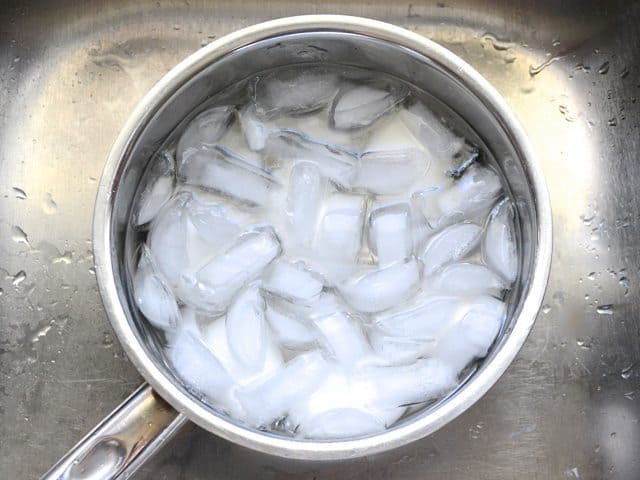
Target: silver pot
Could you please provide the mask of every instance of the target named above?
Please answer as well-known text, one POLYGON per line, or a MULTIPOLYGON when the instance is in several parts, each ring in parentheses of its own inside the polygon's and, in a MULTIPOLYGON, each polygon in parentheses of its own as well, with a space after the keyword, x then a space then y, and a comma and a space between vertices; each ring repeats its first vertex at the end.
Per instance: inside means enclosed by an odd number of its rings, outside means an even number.
POLYGON ((481 75, 451 52, 423 37, 393 25, 358 17, 315 15, 274 20, 234 32, 201 49, 173 68, 142 100, 119 135, 110 154, 99 186, 94 217, 94 250, 97 279, 107 314, 128 356, 149 384, 140 388, 42 478, 115 478, 129 474, 188 420, 234 443, 274 455, 309 460, 333 460, 372 454, 404 445, 434 432, 469 408, 498 380, 522 346, 533 325, 545 291, 551 260, 552 239, 551 213, 544 178, 522 128, 502 98, 481 75), (458 389, 439 403, 415 414, 385 432, 364 438, 326 442, 295 440, 251 429, 211 409, 185 388, 164 361, 154 335, 150 333, 134 307, 127 286, 133 251, 128 219, 134 194, 148 159, 174 127, 211 94, 269 67, 312 62, 331 62, 382 71, 413 83, 450 107, 476 130, 507 178, 518 211, 522 260, 507 324, 488 355, 458 389))

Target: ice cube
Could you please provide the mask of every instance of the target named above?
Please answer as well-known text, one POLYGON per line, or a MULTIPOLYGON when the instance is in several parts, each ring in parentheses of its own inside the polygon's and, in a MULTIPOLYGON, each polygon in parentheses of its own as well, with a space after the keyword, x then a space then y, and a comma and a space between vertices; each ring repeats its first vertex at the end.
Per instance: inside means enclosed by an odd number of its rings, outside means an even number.
MULTIPOLYGON (((242 116, 243 112, 237 112, 236 115, 238 121, 233 123, 222 137, 216 144, 233 152, 239 157, 243 158, 246 162, 258 167, 263 168, 264 164, 261 152, 253 150, 250 146, 248 137, 243 129, 251 127, 251 123, 247 124, 247 119, 242 116)), ((255 139, 251 141, 257 141, 255 139)))
POLYGON ((250 163, 227 148, 218 145, 213 147, 203 147, 187 151, 178 167, 178 175, 186 184, 194 185, 220 193, 250 206, 262 206, 267 204, 271 192, 281 187, 273 175, 268 171, 250 163))
POLYGON ((294 114, 298 115, 315 111, 327 105, 336 94, 338 86, 338 76, 323 67, 307 67, 303 69, 291 69, 284 71, 270 73, 258 78, 253 87, 253 99, 257 113, 264 118, 270 118, 284 114, 294 114))
POLYGON ((256 369, 263 364, 265 356, 265 348, 264 339, 266 335, 265 311, 265 303, 256 284, 247 287, 238 294, 230 306, 226 318, 226 331, 229 346, 236 359, 249 368, 256 369))
POLYGON ((177 184, 175 196, 186 196, 189 206, 185 205, 185 208, 198 210, 211 208, 217 212, 221 212, 230 222, 241 226, 245 226, 263 223, 264 211, 253 209, 249 209, 244 205, 239 205, 233 202, 223 195, 192 185, 177 184))
POLYGON ((217 254, 234 240, 241 233, 241 226, 231 219, 227 208, 218 202, 204 201, 194 195, 185 205, 187 219, 186 226, 186 251, 190 266, 197 268, 217 254))
POLYGON ((307 137, 328 145, 333 145, 337 146, 341 149, 353 152, 358 152, 364 150, 366 142, 369 137, 369 132, 363 130, 358 132, 339 130, 332 128, 329 124, 328 113, 323 110, 312 115, 294 116, 282 116, 275 119, 271 122, 266 122, 269 127, 275 129, 292 129, 302 134, 307 137))
POLYGON ((194 335, 201 336, 200 323, 198 319, 198 312, 194 309, 188 306, 184 305, 180 307, 180 314, 179 331, 191 331, 194 335))
POLYGON ((365 375, 356 370, 346 369, 330 362, 325 368, 325 375, 310 394, 293 405, 289 413, 290 421, 298 425, 298 430, 304 434, 306 425, 314 425, 316 418, 330 411, 346 409, 356 409, 375 417, 381 425, 391 425, 404 413, 405 408, 396 406, 387 407, 388 401, 384 408, 380 408, 377 401, 381 386, 375 381, 375 375, 379 369, 368 369, 365 375))
POLYGON ((369 216, 369 229, 368 233, 369 247, 376 256, 378 265, 383 266, 408 259, 412 254, 413 247, 410 205, 404 201, 381 206, 374 209, 369 216))
POLYGON ((412 193, 411 198, 411 203, 414 208, 426 221, 430 232, 436 231, 445 227, 464 220, 464 212, 455 208, 447 212, 443 212, 438 201, 447 187, 440 185, 420 189, 412 193))
POLYGON ((515 237, 515 210, 512 202, 507 197, 495 206, 490 215, 486 229, 485 237, 483 238, 482 247, 484 261, 494 269, 502 276, 509 286, 515 281, 518 271, 518 262, 517 247, 515 237))
POLYGON ((437 206, 443 215, 450 216, 456 213, 463 215, 467 218, 473 216, 484 221, 484 216, 488 213, 491 207, 502 192, 502 186, 499 177, 492 169, 478 165, 471 165, 460 178, 454 181, 451 188, 445 190, 437 198, 437 206))
POLYGON ((369 130, 370 134, 367 138, 366 148, 360 149, 364 151, 412 149, 419 151, 429 159, 431 158, 428 152, 407 127, 400 114, 402 108, 396 113, 390 114, 381 119, 369 130))
POLYGON ((134 296, 136 304, 140 310, 151 324, 158 328, 165 330, 175 329, 180 321, 180 314, 176 300, 173 293, 165 283, 158 271, 149 249, 144 244, 133 281, 134 296))
POLYGON ((149 237, 149 245, 160 271, 181 301, 201 311, 210 312, 220 312, 222 307, 215 300, 208 297, 209 292, 196 280, 195 273, 215 256, 223 252, 238 235, 240 228, 238 224, 227 217, 228 209, 213 201, 205 200, 190 192, 183 191, 179 193, 161 212, 151 226, 149 237))
POLYGON ((152 160, 154 163, 151 167, 150 172, 144 175, 144 186, 141 190, 135 209, 134 218, 134 225, 138 227, 144 226, 154 219, 157 214, 170 198, 173 192, 175 184, 175 163, 171 154, 166 150, 152 160))
POLYGON ((450 129, 446 127, 436 115, 422 103, 415 103, 407 108, 399 110, 400 115, 407 127, 413 134, 431 154, 434 160, 447 160, 453 158, 454 155, 460 151, 464 144, 464 140, 453 133, 450 129))
POLYGON ((233 296, 244 286, 259 276, 267 265, 280 255, 281 249, 279 240, 274 230, 269 226, 242 234, 233 245, 220 255, 214 258, 210 262, 197 272, 196 277, 198 286, 211 304, 216 306, 222 311, 228 306, 233 296))
POLYGON ((186 385, 214 400, 221 401, 225 398, 225 394, 232 385, 233 381, 211 350, 190 330, 181 330, 172 338, 168 348, 169 362, 186 385))
POLYGON ((146 190, 142 193, 136 223, 137 226, 144 225, 151 221, 170 197, 173 191, 175 183, 173 177, 163 176, 158 178, 150 187, 148 191, 146 190))
POLYGON ((445 267, 433 276, 426 279, 425 284, 432 290, 445 293, 453 294, 468 295, 487 294, 496 296, 500 296, 507 287, 506 283, 496 274, 484 265, 469 263, 456 263, 445 267))
POLYGON ((421 275, 419 263, 413 257, 406 262, 399 262, 383 268, 366 273, 362 276, 351 279, 339 286, 339 291, 347 303, 357 310, 369 313, 383 311, 409 299, 418 290, 421 275))
POLYGON ((431 238, 427 244, 421 257, 424 267, 424 271, 425 275, 432 275, 441 268, 450 263, 457 262, 473 251, 479 243, 482 231, 481 227, 473 223, 461 223, 446 228, 431 238))
POLYGON ((191 197, 187 192, 177 195, 164 206, 152 223, 148 238, 149 248, 157 263, 158 268, 170 286, 175 287, 179 284, 180 276, 188 262, 186 246, 186 212, 184 208, 191 197))
POLYGON ((299 302, 308 303, 319 296, 324 287, 323 280, 318 274, 311 271, 301 262, 292 263, 285 261, 277 261, 264 273, 262 281, 262 288, 271 293, 293 302, 299 302))
POLYGON ((404 100, 408 94, 408 89, 401 85, 388 85, 381 88, 371 85, 361 85, 341 90, 335 98, 331 107, 330 120, 333 127, 337 129, 349 130, 368 126, 390 111, 404 100))
POLYGON ((324 205, 316 242, 316 250, 321 258, 330 259, 347 262, 354 262, 361 247, 366 199, 364 196, 339 193, 335 193, 328 198, 324 205))
POLYGON ((260 382, 256 382, 238 390, 237 395, 247 414, 246 421, 256 426, 267 426, 278 418, 287 414, 291 406, 303 400, 313 392, 326 374, 328 365, 319 352, 315 351, 296 356, 281 369, 265 380, 260 382))
POLYGON ((324 176, 339 186, 345 188, 350 186, 356 173, 357 161, 357 154, 344 147, 327 143, 323 140, 310 137, 297 130, 288 128, 273 129, 267 138, 265 150, 267 165, 275 169, 287 164, 302 161, 310 162, 316 164, 324 176))
POLYGON ((433 354, 459 372, 475 358, 481 358, 487 355, 488 350, 495 339, 506 316, 506 307, 504 303, 492 297, 482 296, 474 300, 460 321, 447 331, 446 335, 442 338, 433 354))
MULTIPOLYGON (((203 341, 211 351, 215 352, 216 357, 234 381, 235 386, 244 385, 267 378, 281 368, 283 364, 283 358, 279 348, 268 327, 264 326, 261 331, 262 336, 260 349, 262 361, 248 362, 242 359, 243 355, 238 355, 238 349, 245 340, 240 339, 232 344, 230 340, 229 324, 227 316, 220 316, 216 318, 209 317, 205 318, 199 317, 201 328, 201 336, 203 341)), ((230 393, 235 396, 235 387, 230 393)), ((252 336, 251 332, 244 333, 252 336)), ((240 318, 240 322, 245 321, 240 318)))
POLYGON ((318 297, 307 303, 300 303, 282 302, 281 304, 290 316, 303 319, 309 322, 316 319, 330 315, 338 311, 348 309, 347 305, 336 295, 330 291, 323 291, 318 297))
POLYGON ((293 167, 290 174, 287 199, 286 200, 285 214, 292 244, 297 248, 310 249, 314 242, 326 182, 322 176, 319 168, 316 164, 308 162, 300 162, 293 167))
POLYGON ((405 192, 419 177, 425 174, 429 166, 428 159, 420 151, 413 149, 398 149, 394 150, 376 150, 364 152, 359 160, 357 173, 353 183, 354 187, 364 189, 372 193, 382 195, 400 194, 405 192))
POLYGON ((425 340, 415 339, 408 337, 401 337, 388 334, 376 328, 371 328, 368 333, 368 337, 375 353, 389 365, 395 365, 410 364, 421 358, 428 356, 433 351, 436 344, 435 339, 425 340))
POLYGON ((254 106, 247 106, 238 112, 238 118, 247 144, 252 151, 261 151, 265 148, 267 139, 271 130, 265 123, 258 118, 254 106))
POLYGON ((376 433, 384 430, 385 425, 379 417, 365 411, 354 408, 336 408, 338 409, 329 410, 318 415, 310 418, 301 427, 301 435, 306 438, 319 439, 339 439, 353 437, 359 437, 376 433))
POLYGON ((444 362, 434 358, 432 359, 422 359, 410 365, 379 367, 371 367, 356 374, 352 391, 359 392, 367 392, 369 397, 368 402, 370 406, 382 410, 426 402, 439 397, 457 385, 456 371, 444 362))
POLYGON ((234 106, 218 106, 206 110, 196 116, 189 124, 181 136, 177 146, 176 153, 178 161, 182 161, 187 150, 193 149, 197 149, 204 145, 210 146, 214 146, 223 135, 233 120, 234 106))
POLYGON ((362 329, 361 322, 355 317, 342 311, 338 311, 327 316, 315 320, 314 322, 320 333, 320 343, 329 353, 334 358, 342 365, 349 367, 355 366, 356 364, 373 360, 372 358, 373 352, 362 329))
POLYGON ((311 327, 307 324, 307 320, 289 309, 284 308, 275 301, 268 301, 266 309, 266 317, 271 329, 277 340, 283 347, 293 349, 307 349, 314 345, 316 341, 316 337, 311 327))
POLYGON ((444 331, 459 320, 460 316, 464 313, 465 303, 457 297, 449 296, 425 296, 408 305, 402 305, 388 312, 380 313, 374 317, 373 324, 382 332, 388 335, 420 341, 438 341, 444 331))

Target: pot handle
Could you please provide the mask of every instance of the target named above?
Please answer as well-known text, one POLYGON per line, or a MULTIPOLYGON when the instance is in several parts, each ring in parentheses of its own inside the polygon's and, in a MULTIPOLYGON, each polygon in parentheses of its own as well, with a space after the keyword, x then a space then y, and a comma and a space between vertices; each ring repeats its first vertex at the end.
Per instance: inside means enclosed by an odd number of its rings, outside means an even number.
POLYGON ((121 479, 128 478, 187 422, 186 416, 176 411, 146 383, 142 385, 78 443, 57 463, 43 476, 40 480, 121 479))

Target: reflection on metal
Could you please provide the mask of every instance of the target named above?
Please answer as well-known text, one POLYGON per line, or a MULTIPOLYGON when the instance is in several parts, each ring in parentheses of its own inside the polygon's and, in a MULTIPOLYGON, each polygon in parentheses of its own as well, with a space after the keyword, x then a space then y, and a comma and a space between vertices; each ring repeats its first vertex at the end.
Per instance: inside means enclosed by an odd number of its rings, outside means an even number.
POLYGON ((143 385, 135 392, 118 408, 84 438, 41 478, 45 480, 65 480, 127 478, 173 436, 187 421, 185 416, 178 413, 167 404, 147 385, 143 385))

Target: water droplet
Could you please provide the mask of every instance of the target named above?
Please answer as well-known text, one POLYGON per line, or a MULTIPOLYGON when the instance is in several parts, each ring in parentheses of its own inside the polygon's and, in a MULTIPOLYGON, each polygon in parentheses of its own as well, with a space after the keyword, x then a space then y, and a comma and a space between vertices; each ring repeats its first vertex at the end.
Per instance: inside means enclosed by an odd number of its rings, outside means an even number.
POLYGON ((628 366, 622 369, 621 372, 621 377, 626 380, 628 379, 632 376, 636 363, 633 363, 628 366))
POLYGON ((611 438, 615 438, 617 435, 617 433, 616 432, 612 432, 610 435, 611 438))
POLYGON ((590 297, 589 294, 585 294, 584 297, 585 301, 588 301, 590 297))
POLYGON ((57 204, 54 200, 51 194, 52 193, 46 193, 46 198, 42 205, 42 208, 45 214, 55 214, 57 210, 57 204))
POLYGON ((542 311, 544 314, 548 314, 551 311, 552 307, 548 304, 544 304, 542 307, 542 311))
POLYGON ((27 199, 27 195, 25 191, 22 189, 17 187, 13 187, 12 189, 14 193, 15 197, 15 198, 20 199, 22 200, 27 199))
POLYGON ((585 226, 590 226, 592 223, 595 217, 595 215, 580 215, 580 218, 585 226))
POLYGON ((629 282, 628 278, 623 276, 623 277, 620 278, 618 283, 624 288, 629 288, 629 282))
POLYGON ((174 24, 173 27, 173 29, 177 31, 181 30, 181 26, 178 24, 174 24))
POLYGON ((548 59, 542 63, 537 66, 531 65, 529 67, 529 75, 532 77, 537 75, 542 72, 542 71, 553 63, 561 59, 564 56, 553 56, 548 59))
POLYGON ((25 271, 23 270, 18 271, 13 277, 12 283, 15 287, 19 285, 25 280, 27 276, 25 271))
POLYGON ((619 218, 615 220, 615 227, 618 228, 628 228, 630 225, 629 217, 624 217, 626 218, 619 218))
POLYGON ((65 251, 63 254, 52 258, 51 263, 54 264, 58 264, 60 263, 68 265, 72 262, 73 255, 73 251, 65 251))
POLYGON ((591 272, 587 275, 587 279, 591 280, 591 281, 595 280, 597 274, 595 273, 597 272, 591 272))
POLYGON ((613 315, 614 311, 614 306, 611 304, 606 304, 604 305, 599 306, 596 308, 596 312, 601 315, 613 315))
POLYGON ((4 293, 4 291, 1 287, 0 289, 0 295, 1 297, 4 293))
POLYGON ((37 330, 36 330, 30 339, 31 343, 37 343, 41 338, 45 337, 50 330, 51 330, 54 325, 55 321, 51 320, 48 324, 37 330))
POLYGON ((591 69, 591 67, 582 63, 578 63, 574 68, 575 71, 580 71, 585 73, 589 73, 591 69))
POLYGON ((629 70, 626 66, 620 74, 620 76, 622 79, 626 78, 629 74, 629 70))
POLYGON ((617 118, 615 117, 613 117, 609 119, 607 123, 610 126, 617 126, 617 118))
POLYGON ((534 90, 534 86, 532 85, 528 85, 520 88, 521 93, 525 94, 529 94, 533 92, 534 90))
POLYGON ((594 453, 597 454, 600 452, 600 445, 596 445, 594 449, 594 453))
POLYGON ((590 341, 585 339, 586 340, 581 339, 577 339, 576 341, 576 345, 581 348, 587 350, 591 349, 592 346, 590 341))
POLYGON ((504 59, 505 64, 513 64, 517 59, 517 57, 515 56, 506 56, 504 59))
POLYGON ((114 342, 110 334, 105 332, 104 334, 103 332, 103 339, 102 344, 104 348, 111 348, 114 344, 114 342))
POLYGON ((484 427, 484 422, 480 422, 475 425, 471 427, 468 429, 470 436, 472 439, 476 439, 480 438, 481 432, 484 427))
POLYGON ((630 391, 625 393, 624 392, 624 397, 629 400, 633 401, 634 400, 636 396, 636 392, 634 391, 630 391))
POLYGON ((12 229, 12 240, 19 244, 22 243, 26 245, 30 245, 29 243, 27 234, 18 226, 13 226, 12 229))
POLYGON ((88 182, 92 184, 96 183, 97 182, 97 178, 92 176, 88 177, 88 182))
POLYGON ((14 57, 13 61, 14 63, 18 63, 21 59, 19 56, 15 56, 17 57, 14 57))
POLYGON ((570 478, 579 479, 581 478, 577 467, 574 467, 565 471, 565 476, 570 478))
POLYGON ((93 266, 88 269, 88 270, 90 274, 95 275, 96 271, 95 273, 95 266, 94 268, 93 266))
POLYGON ((610 64, 609 61, 605 61, 598 69, 598 73, 603 75, 608 73, 610 68, 610 64))
POLYGON ((503 40, 498 39, 494 34, 490 33, 485 33, 482 37, 483 41, 491 44, 494 49, 498 51, 505 51, 511 49, 514 45, 514 43, 503 40))
POLYGON ((560 46, 561 42, 557 39, 554 39, 552 42, 552 46, 555 47, 556 47, 560 46))
POLYGON ((562 115, 567 122, 573 122, 578 118, 574 114, 570 112, 569 108, 565 105, 562 104, 557 107, 562 115))
POLYGON ((559 306, 563 305, 565 301, 565 296, 564 292, 560 291, 556 291, 553 295, 552 298, 555 304, 559 306))

